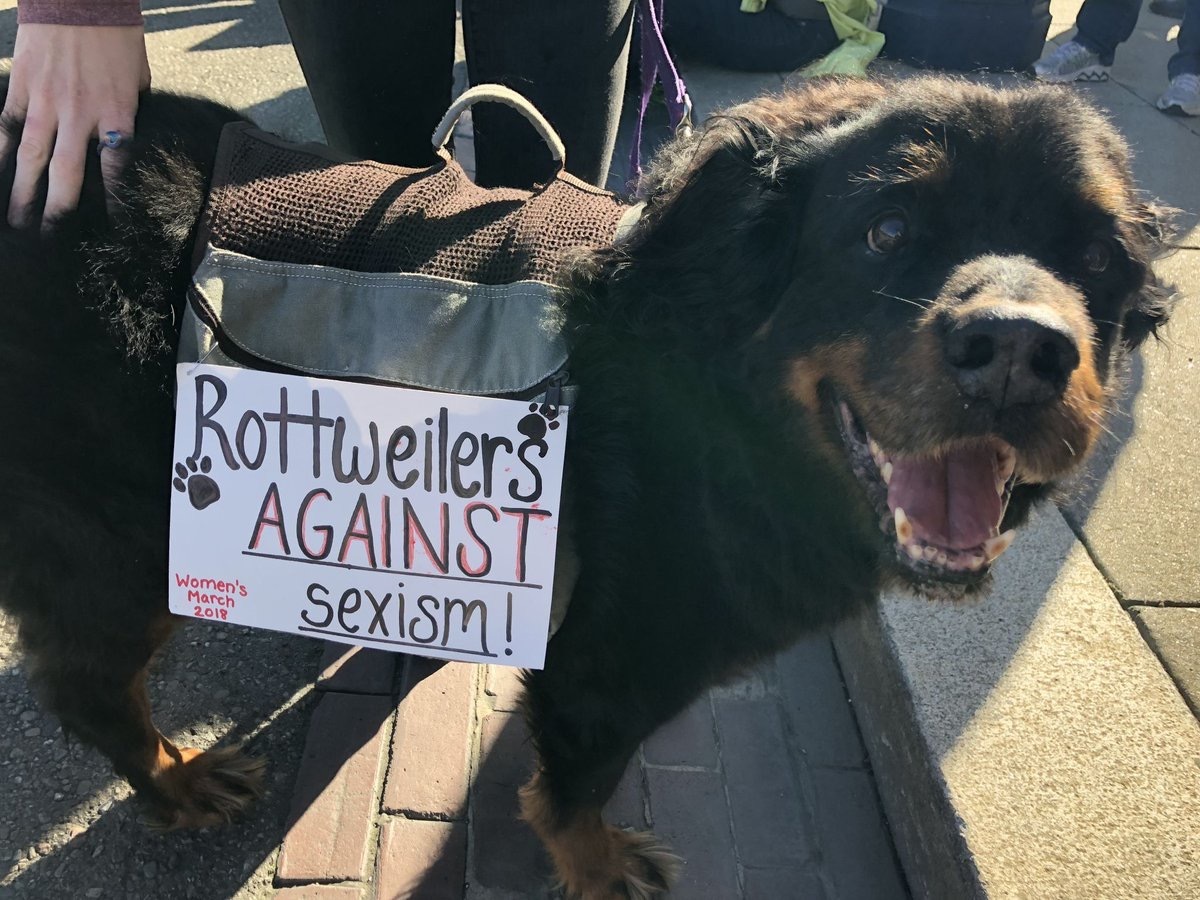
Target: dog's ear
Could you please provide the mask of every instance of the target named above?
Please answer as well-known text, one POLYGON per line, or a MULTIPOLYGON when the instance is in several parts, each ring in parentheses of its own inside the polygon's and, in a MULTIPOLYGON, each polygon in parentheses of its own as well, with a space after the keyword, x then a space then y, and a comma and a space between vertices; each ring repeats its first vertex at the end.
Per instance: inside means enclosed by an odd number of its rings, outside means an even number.
POLYGON ((1153 273, 1149 273, 1144 286, 1139 294, 1134 306, 1125 316, 1123 324, 1123 339, 1128 349, 1134 349, 1151 336, 1158 337, 1158 329, 1167 323, 1179 297, 1173 285, 1166 284, 1159 279, 1153 273))
POLYGON ((634 236, 622 252, 628 264, 615 276, 637 280, 628 287, 638 293, 637 321, 646 328, 670 330, 681 342, 701 346, 736 346, 757 329, 773 309, 789 277, 795 256, 794 242, 806 198, 807 175, 819 165, 819 153, 806 151, 806 138, 856 116, 885 97, 885 86, 861 79, 832 80, 743 104, 711 118, 699 132, 675 141, 657 156, 645 179, 646 211, 634 236))
POLYGON ((1158 329, 1166 324, 1179 298, 1175 287, 1162 281, 1150 268, 1151 261, 1161 255, 1172 233, 1171 222, 1175 214, 1175 210, 1150 203, 1141 203, 1133 225, 1136 236, 1128 249, 1141 258, 1146 267, 1145 281, 1133 306, 1124 317, 1122 334, 1127 349, 1134 349, 1151 336, 1158 337, 1158 329))

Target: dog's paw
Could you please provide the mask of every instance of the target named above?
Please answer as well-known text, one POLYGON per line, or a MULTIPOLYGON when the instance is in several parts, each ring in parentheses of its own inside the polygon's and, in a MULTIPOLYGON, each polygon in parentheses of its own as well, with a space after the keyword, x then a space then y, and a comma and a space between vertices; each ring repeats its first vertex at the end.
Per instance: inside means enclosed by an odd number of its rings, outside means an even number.
POLYGON ((665 897, 678 874, 682 862, 649 831, 625 831, 606 825, 609 848, 602 855, 607 864, 604 868, 590 866, 572 878, 568 878, 562 886, 565 897, 575 900, 658 900, 665 897))
POLYGON ((682 861, 657 839, 653 833, 642 831, 616 831, 615 839, 618 847, 618 855, 621 865, 624 894, 617 896, 625 896, 633 900, 651 900, 664 896, 678 876, 682 861))
POLYGON ((154 778, 156 796, 151 798, 150 823, 159 829, 198 828, 226 824, 238 817, 261 795, 265 762, 262 758, 247 756, 237 746, 203 751, 192 748, 179 748, 178 757, 171 765, 159 771, 154 778))
POLYGON ((196 459, 190 457, 186 459, 186 465, 177 462, 174 469, 176 475, 172 482, 175 489, 182 493, 186 493, 192 506, 198 510, 203 510, 221 498, 220 489, 214 479, 208 474, 212 468, 211 458, 205 456, 197 463, 196 459))

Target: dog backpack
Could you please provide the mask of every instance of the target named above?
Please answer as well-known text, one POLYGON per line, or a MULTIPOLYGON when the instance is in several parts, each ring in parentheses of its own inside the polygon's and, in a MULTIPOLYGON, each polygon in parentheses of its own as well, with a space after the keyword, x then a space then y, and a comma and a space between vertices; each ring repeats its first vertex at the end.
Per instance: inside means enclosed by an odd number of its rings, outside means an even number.
MULTIPOLYGON (((432 138, 441 161, 429 168, 413 169, 346 157, 320 145, 289 143, 244 123, 229 124, 221 135, 211 188, 200 224, 180 339, 179 362, 199 362, 446 392, 538 401, 553 407, 571 402, 563 312, 555 284, 571 254, 612 245, 636 220, 639 210, 565 172, 563 143, 545 119, 521 96, 502 86, 484 85, 466 91, 451 107, 432 138), (550 147, 559 168, 553 179, 533 190, 478 188, 446 150, 456 123, 466 108, 481 100, 507 103, 523 113, 550 147)), ((561 533, 551 628, 557 628, 574 580, 573 555, 561 533)))
POLYGON ((555 282, 571 253, 608 246, 636 220, 637 209, 563 171, 564 145, 546 120, 521 96, 502 86, 484 85, 466 91, 449 110, 433 137, 440 163, 416 170, 350 158, 318 145, 289 143, 244 123, 231 123, 222 133, 210 192, 200 225, 180 347, 180 363, 195 361, 457 393, 525 399, 541 397, 550 385, 565 381, 566 346, 555 282), (480 100, 503 102, 523 112, 550 147, 559 168, 555 176, 534 191, 478 188, 446 149, 461 112, 480 100))

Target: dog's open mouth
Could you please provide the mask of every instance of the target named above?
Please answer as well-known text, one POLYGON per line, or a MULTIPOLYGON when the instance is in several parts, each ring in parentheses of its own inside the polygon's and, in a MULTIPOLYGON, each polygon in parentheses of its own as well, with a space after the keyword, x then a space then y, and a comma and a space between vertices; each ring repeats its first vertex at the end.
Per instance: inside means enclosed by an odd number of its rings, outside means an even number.
POLYGON ((1015 531, 999 532, 1016 478, 1017 453, 1011 445, 996 437, 953 447, 936 456, 912 456, 891 452, 877 443, 846 403, 836 401, 837 419, 853 470, 879 514, 881 530, 895 538, 897 559, 920 579, 972 583, 982 578, 992 563, 1011 545, 1015 531))

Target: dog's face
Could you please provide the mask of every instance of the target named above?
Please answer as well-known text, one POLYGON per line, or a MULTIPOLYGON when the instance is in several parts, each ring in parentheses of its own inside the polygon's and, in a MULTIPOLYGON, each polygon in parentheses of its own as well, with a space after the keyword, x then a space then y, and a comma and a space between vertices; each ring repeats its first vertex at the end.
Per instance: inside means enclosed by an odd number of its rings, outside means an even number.
POLYGON ((662 226, 677 216, 723 218, 727 272, 714 262, 702 276, 729 285, 730 315, 718 324, 727 346, 739 348, 782 401, 824 444, 830 464, 851 471, 870 513, 878 518, 887 565, 916 584, 977 585, 1009 544, 1032 503, 1081 464, 1101 432, 1122 356, 1165 319, 1170 304, 1148 269, 1160 237, 1153 210, 1134 193, 1123 142, 1094 110, 1059 89, 998 92, 946 79, 923 79, 891 85, 839 82, 737 108, 696 141, 691 160, 677 156, 659 176, 662 226), (702 206, 706 186, 730 188, 742 182, 735 216, 702 206))

